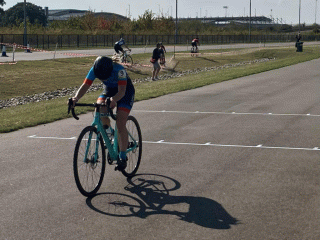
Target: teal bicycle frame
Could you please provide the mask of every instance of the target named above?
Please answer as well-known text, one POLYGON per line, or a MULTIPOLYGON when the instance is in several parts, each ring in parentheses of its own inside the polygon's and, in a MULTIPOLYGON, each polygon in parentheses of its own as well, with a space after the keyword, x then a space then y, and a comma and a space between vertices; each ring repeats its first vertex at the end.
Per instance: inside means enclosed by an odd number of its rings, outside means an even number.
MULTIPOLYGON (((100 116, 100 108, 97 108, 97 112, 96 110, 94 114, 94 119, 91 125, 92 126, 96 128, 97 128, 98 133, 97 138, 98 138, 96 142, 94 162, 95 164, 98 158, 99 140, 101 135, 108 150, 112 161, 115 162, 118 160, 119 151, 118 150, 118 134, 116 124, 115 125, 114 134, 114 138, 113 145, 111 142, 102 124, 100 116)), ((137 141, 133 138, 129 131, 128 132, 128 138, 130 143, 126 151, 126 153, 133 151, 138 147, 137 141)), ((92 133, 90 133, 89 136, 88 143, 86 147, 86 151, 85 155, 84 162, 86 162, 90 147, 92 138, 92 133)), ((112 128, 111 125, 110 128, 112 128)))

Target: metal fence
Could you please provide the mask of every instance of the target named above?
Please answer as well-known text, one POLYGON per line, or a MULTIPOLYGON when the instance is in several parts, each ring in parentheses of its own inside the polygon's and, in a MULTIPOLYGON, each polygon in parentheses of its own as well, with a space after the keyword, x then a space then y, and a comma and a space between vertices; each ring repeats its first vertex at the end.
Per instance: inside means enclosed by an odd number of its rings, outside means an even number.
MULTIPOLYGON (((120 35, 43 35, 27 34, 27 40, 31 48, 48 49, 53 49, 56 47, 60 49, 65 48, 76 48, 99 47, 110 47, 114 46, 114 43, 120 39, 120 35)), ((198 35, 201 44, 221 44, 242 43, 287 42, 295 42, 296 40, 295 35, 217 35, 198 35)), ((159 42, 161 42, 166 45, 175 43, 176 35, 127 35, 123 36, 128 46, 139 46, 154 45, 159 42)), ((0 34, 0 39, 1 43, 6 43, 23 45, 23 34, 0 34)), ((177 35, 177 44, 189 44, 196 35, 177 35)), ((319 41, 320 35, 306 35, 302 37, 302 41, 319 41)))

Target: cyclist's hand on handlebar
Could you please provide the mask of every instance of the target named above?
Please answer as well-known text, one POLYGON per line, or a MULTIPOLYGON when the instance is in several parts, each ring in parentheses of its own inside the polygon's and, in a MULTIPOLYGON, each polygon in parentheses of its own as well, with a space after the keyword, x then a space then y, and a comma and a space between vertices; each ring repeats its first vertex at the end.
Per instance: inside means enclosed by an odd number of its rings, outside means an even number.
POLYGON ((110 98, 110 106, 109 104, 110 109, 114 109, 116 106, 116 101, 113 100, 113 98, 110 98))
POLYGON ((76 97, 72 97, 71 100, 72 98, 73 105, 70 107, 74 108, 76 103, 77 103, 79 99, 76 97))

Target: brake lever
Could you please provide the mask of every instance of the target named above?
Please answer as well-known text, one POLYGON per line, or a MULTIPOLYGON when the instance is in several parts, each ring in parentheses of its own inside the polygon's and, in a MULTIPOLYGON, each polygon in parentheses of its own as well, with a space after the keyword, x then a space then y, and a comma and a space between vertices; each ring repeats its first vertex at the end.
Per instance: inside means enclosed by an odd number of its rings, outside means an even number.
POLYGON ((76 120, 79 120, 79 116, 78 118, 76 114, 75 113, 74 108, 73 106, 72 108, 73 104, 72 98, 69 98, 68 109, 68 115, 70 113, 70 109, 73 116, 76 120))
POLYGON ((72 98, 69 98, 68 107, 68 114, 70 114, 71 107, 73 104, 72 98))

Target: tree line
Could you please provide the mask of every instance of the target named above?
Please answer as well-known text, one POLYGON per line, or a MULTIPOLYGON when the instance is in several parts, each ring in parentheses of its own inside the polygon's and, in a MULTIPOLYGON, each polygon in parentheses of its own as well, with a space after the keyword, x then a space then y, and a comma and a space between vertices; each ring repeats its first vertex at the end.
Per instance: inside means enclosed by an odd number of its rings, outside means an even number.
MULTIPOLYGON (((157 34, 170 35, 175 34, 176 26, 175 20, 171 17, 157 16, 151 11, 147 10, 136 19, 129 19, 125 20, 115 17, 107 18, 101 15, 97 15, 89 10, 84 16, 72 17, 66 20, 56 20, 48 22, 47 17, 43 8, 34 4, 27 2, 26 5, 27 18, 26 19, 28 34, 118 34, 122 35, 129 34, 149 34, 147 35, 157 34)), ((244 25, 240 26, 234 23, 228 25, 223 27, 208 23, 204 23, 199 20, 196 19, 192 20, 179 22, 177 28, 180 35, 207 35, 234 34, 248 34, 248 26, 244 25)), ((24 3, 18 3, 6 11, 0 7, 0 22, 1 32, 10 34, 15 33, 23 33, 24 29, 24 11, 23 7, 24 3)), ((266 34, 272 32, 291 32, 296 30, 290 25, 283 25, 276 27, 270 27, 262 30, 253 28, 250 34, 266 34)), ((0 0, 0 6, 5 4, 5 0, 0 0)), ((303 28, 307 28, 304 24, 303 28)))

